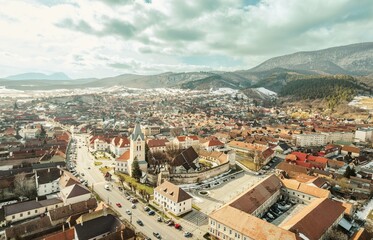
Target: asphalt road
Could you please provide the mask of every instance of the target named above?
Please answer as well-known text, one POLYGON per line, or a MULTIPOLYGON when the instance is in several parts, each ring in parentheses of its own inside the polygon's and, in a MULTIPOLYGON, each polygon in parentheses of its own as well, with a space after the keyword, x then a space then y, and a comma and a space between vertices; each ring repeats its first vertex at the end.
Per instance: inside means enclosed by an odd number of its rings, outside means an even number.
MULTIPOLYGON (((84 173, 83 179, 87 180, 89 186, 93 187, 93 189, 100 197, 102 199, 116 210, 121 216, 121 217, 133 223, 137 230, 154 239, 157 239, 153 236, 153 232, 159 232, 163 239, 167 239, 171 240, 178 239, 185 239, 184 234, 185 231, 189 231, 188 227, 184 226, 182 231, 166 225, 167 224, 157 222, 157 215, 149 216, 144 210, 144 206, 141 202, 136 204, 136 209, 131 209, 132 203, 125 198, 124 194, 117 189, 112 181, 111 186, 112 186, 110 190, 106 190, 104 186, 108 183, 104 178, 103 174, 99 171, 98 167, 94 166, 94 160, 88 151, 87 145, 85 147, 86 141, 84 135, 74 137, 77 141, 76 152, 77 150, 76 167, 78 173, 84 173), (140 226, 135 222, 140 219, 144 224, 144 226, 140 226), (132 212, 131 216, 126 213, 126 209, 132 212), (115 203, 119 203, 123 206, 119 208, 115 203)), ((190 239, 200 239, 202 238, 194 236, 190 239)))

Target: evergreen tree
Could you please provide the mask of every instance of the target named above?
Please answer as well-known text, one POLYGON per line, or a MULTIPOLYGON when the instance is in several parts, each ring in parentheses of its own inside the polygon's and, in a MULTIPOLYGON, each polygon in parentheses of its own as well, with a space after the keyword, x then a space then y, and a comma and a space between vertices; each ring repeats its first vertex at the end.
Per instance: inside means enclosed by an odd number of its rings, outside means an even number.
POLYGON ((132 169, 132 177, 136 179, 138 181, 139 181, 142 175, 142 172, 139 166, 139 164, 137 158, 135 158, 133 162, 131 167, 132 169))

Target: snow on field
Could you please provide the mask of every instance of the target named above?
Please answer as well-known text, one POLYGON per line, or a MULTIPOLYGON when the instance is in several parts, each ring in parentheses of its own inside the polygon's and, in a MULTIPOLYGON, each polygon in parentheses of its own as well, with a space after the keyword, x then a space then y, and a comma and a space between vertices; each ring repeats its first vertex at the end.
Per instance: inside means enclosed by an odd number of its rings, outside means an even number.
POLYGON ((215 90, 211 89, 210 90, 210 94, 219 95, 224 95, 228 94, 233 95, 237 94, 239 91, 235 89, 227 88, 220 88, 215 90))
POLYGON ((356 212, 356 215, 361 219, 366 219, 369 213, 373 208, 373 199, 372 199, 366 204, 368 205, 365 205, 363 210, 359 211, 356 212))
POLYGON ((267 89, 263 87, 258 87, 260 88, 255 88, 256 91, 262 94, 269 96, 277 96, 277 93, 274 92, 267 89))

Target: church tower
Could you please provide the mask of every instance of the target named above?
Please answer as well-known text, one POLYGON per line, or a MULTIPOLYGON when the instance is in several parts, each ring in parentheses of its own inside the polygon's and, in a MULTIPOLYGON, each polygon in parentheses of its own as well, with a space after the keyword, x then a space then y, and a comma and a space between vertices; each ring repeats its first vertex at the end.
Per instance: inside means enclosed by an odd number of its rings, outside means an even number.
POLYGON ((136 124, 132 134, 130 136, 130 158, 128 163, 128 167, 129 173, 132 177, 132 164, 135 159, 139 162, 140 169, 144 172, 146 173, 147 171, 147 163, 145 160, 145 137, 141 130, 141 127, 139 121, 136 121, 136 124))

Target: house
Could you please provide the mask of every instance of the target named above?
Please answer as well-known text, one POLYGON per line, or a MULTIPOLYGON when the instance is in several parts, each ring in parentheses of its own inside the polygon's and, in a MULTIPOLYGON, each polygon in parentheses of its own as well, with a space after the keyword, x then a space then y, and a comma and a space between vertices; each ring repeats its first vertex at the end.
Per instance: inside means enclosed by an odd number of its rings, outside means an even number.
POLYGON ((119 219, 111 214, 107 214, 81 223, 74 226, 75 232, 75 239, 78 240, 86 240, 101 239, 113 232, 121 231, 124 227, 124 226, 119 219))
POLYGON ((4 217, 7 223, 8 224, 35 217, 45 213, 53 209, 63 206, 63 202, 60 199, 56 198, 51 198, 53 199, 48 199, 40 201, 36 201, 36 200, 21 202, 9 205, 4 206, 4 217))
POLYGON ((171 174, 172 173, 185 173, 193 171, 197 171, 197 170, 199 166, 198 162, 199 158, 197 153, 196 152, 193 147, 189 147, 188 149, 184 150, 178 155, 173 159, 171 160, 169 164, 171 174))
MULTIPOLYGON (((47 215, 42 217, 31 220, 26 221, 9 227, 5 229, 5 235, 6 239, 35 239, 43 233, 50 231, 53 227, 51 223, 50 219, 47 215)), ((58 240, 64 240, 63 238, 59 238, 58 240)), ((71 240, 73 239, 68 239, 71 240)))
POLYGON ((344 214, 345 209, 340 202, 335 201, 328 198, 321 198, 315 200, 301 211, 296 214, 291 218, 287 221, 278 225, 282 228, 293 232, 297 232, 305 239, 324 239, 333 226, 337 226, 342 219, 344 214))
POLYGON ((68 171, 64 170, 62 170, 62 175, 60 176, 59 183, 59 189, 64 189, 66 187, 76 184, 80 184, 80 181, 68 171))
POLYGON ((355 158, 355 157, 359 157, 360 155, 360 149, 356 147, 352 146, 348 146, 346 145, 344 146, 343 146, 341 150, 341 154, 346 156, 347 155, 348 155, 355 158))
POLYGON ((371 127, 367 128, 361 128, 357 130, 356 130, 355 134, 354 139, 356 142, 372 142, 373 138, 373 128, 369 128, 371 127))
POLYGON ((161 206, 164 210, 169 211, 173 214, 177 216, 183 214, 192 210, 192 198, 189 194, 179 187, 167 181, 166 181, 154 189, 154 201, 161 206))
POLYGON ((85 201, 79 202, 78 202, 59 207, 49 211, 48 214, 51 220, 52 224, 53 225, 57 225, 63 223, 65 223, 68 218, 74 217, 74 219, 78 219, 81 215, 89 212, 94 210, 97 206, 97 202, 95 198, 91 198, 85 201))
POLYGON ((65 206, 66 205, 81 202, 86 201, 91 198, 91 193, 88 189, 83 186, 79 184, 73 184, 61 190, 59 194, 65 206))
POLYGON ((225 146, 225 144, 220 141, 216 139, 212 139, 207 141, 202 144, 201 143, 202 148, 206 149, 205 150, 210 152, 218 148, 221 148, 225 146))
POLYGON ((332 194, 328 190, 308 185, 309 184, 299 182, 295 180, 291 179, 281 179, 283 185, 286 189, 286 191, 289 197, 299 203, 303 204, 312 202, 314 199, 319 198, 330 198, 332 194))
POLYGON ((128 173, 128 162, 130 158, 130 150, 126 150, 122 155, 117 158, 116 157, 115 164, 115 168, 114 170, 116 171, 128 173))
POLYGON ((147 144, 149 148, 150 152, 154 153, 155 152, 165 152, 169 143, 170 142, 166 139, 148 139, 147 144))
POLYGON ((198 147, 200 143, 199 142, 199 138, 196 136, 179 136, 175 138, 174 137, 173 144, 175 145, 180 149, 186 149, 193 146, 194 147, 198 147))
POLYGON ((113 153, 117 156, 118 156, 122 155, 125 151, 129 150, 130 146, 130 141, 125 137, 121 137, 117 136, 119 137, 114 137, 111 141, 109 147, 110 151, 113 153))
POLYGON ((49 169, 45 169, 35 170, 35 176, 37 192, 38 196, 42 196, 47 195, 54 193, 59 192, 60 189, 59 184, 60 177, 62 173, 61 169, 55 168, 47 168, 49 169))

